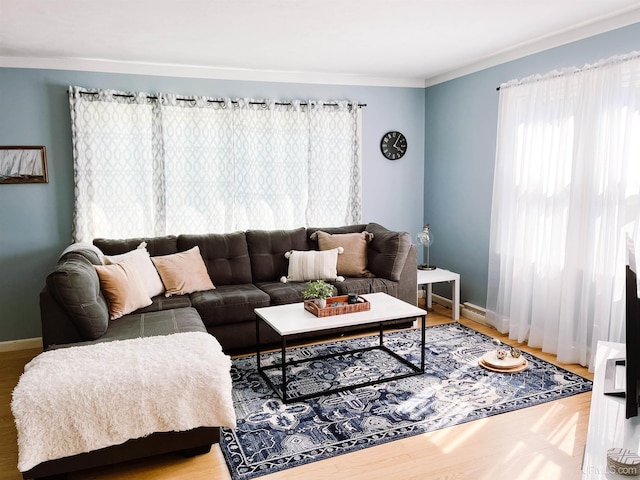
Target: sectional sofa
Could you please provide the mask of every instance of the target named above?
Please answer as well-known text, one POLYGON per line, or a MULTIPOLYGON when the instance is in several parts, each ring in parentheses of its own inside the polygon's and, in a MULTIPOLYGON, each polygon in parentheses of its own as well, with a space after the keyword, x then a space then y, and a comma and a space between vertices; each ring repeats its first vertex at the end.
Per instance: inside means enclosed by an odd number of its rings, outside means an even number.
MULTIPOLYGON (((287 281, 290 261, 285 254, 292 251, 321 251, 317 232, 321 232, 335 244, 354 235, 364 237, 366 256, 360 277, 345 276, 343 281, 333 281, 337 294, 385 292, 414 305, 417 301, 416 250, 408 233, 391 231, 375 223, 357 225, 328 228, 301 228, 289 230, 249 230, 223 234, 185 235, 124 239, 94 239, 93 244, 97 249, 79 248, 63 255, 49 276, 40 296, 43 345, 45 349, 58 345, 105 341, 186 331, 207 331, 214 335, 228 354, 255 350, 255 308, 302 301, 306 281, 287 281), (154 259, 198 248, 214 288, 183 294, 153 296, 149 305, 114 320, 109 320, 109 305, 100 287, 100 280, 93 265, 102 265, 105 256, 114 258, 135 250, 145 243, 149 255, 154 259)), ((275 335, 266 328, 261 333, 261 341, 277 342, 275 335)))
MULTIPOLYGON (((306 282, 297 278, 291 267, 294 251, 305 256, 322 252, 339 255, 334 283, 336 294, 385 292, 412 304, 417 302, 416 249, 408 233, 391 231, 375 223, 333 228, 301 228, 289 230, 250 230, 225 234, 185 235, 123 239, 94 239, 93 244, 73 245, 63 252, 40 294, 40 304, 44 350, 184 332, 208 332, 215 337, 227 354, 254 350, 256 340, 254 308, 302 301, 306 282), (153 262, 159 272, 185 274, 187 283, 200 275, 200 283, 194 291, 180 293, 186 287, 179 282, 169 287, 169 278, 162 277, 161 294, 147 279, 148 297, 142 308, 123 314, 114 315, 114 302, 102 283, 104 264, 119 265, 131 262, 131 256, 153 262), (172 259, 193 256, 194 249, 203 265, 200 274, 178 263, 165 270, 172 259)), ((25 479, 44 477, 163 453, 180 452, 188 456, 208 452, 212 444, 219 441, 220 427, 205 426, 185 431, 159 432, 99 450, 45 462, 22 474, 25 479)), ((278 340, 266 327, 261 333, 261 342, 278 340)))

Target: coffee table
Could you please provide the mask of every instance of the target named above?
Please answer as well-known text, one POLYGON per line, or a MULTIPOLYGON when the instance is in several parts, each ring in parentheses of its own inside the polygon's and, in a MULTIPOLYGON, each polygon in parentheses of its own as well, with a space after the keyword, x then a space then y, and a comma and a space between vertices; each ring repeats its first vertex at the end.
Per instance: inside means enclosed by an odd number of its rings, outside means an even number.
POLYGON ((370 303, 370 310, 325 317, 317 317, 305 309, 302 303, 298 303, 258 308, 254 310, 256 314, 257 366, 258 371, 265 380, 280 397, 284 403, 288 403, 355 388, 407 377, 424 373, 425 361, 425 329, 426 311, 387 294, 383 293, 360 295, 370 303), (287 342, 306 334, 327 332, 344 327, 363 326, 379 326, 379 340, 378 345, 353 350, 347 353, 355 354, 376 349, 384 351, 409 368, 409 372, 348 385, 297 396, 287 395, 287 368, 304 362, 327 359, 346 354, 343 352, 319 356, 312 359, 286 361, 287 342), (415 365, 405 358, 390 350, 384 343, 384 326, 399 321, 417 318, 421 317, 420 340, 421 359, 419 365, 415 365), (261 320, 277 333, 281 341, 281 363, 262 367, 261 360, 260 325, 261 320), (274 384, 266 372, 275 369, 280 370, 282 385, 281 392, 274 384))

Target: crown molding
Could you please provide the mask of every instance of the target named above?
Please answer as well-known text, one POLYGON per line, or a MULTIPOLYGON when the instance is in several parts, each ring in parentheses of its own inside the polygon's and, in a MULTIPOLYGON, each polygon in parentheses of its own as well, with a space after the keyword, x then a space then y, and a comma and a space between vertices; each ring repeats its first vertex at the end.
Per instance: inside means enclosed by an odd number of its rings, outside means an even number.
POLYGON ((492 67, 560 46, 640 22, 640 7, 635 6, 621 12, 617 12, 609 16, 602 17, 595 21, 587 22, 550 35, 543 36, 531 41, 524 42, 513 47, 496 53, 460 68, 441 73, 430 77, 425 80, 424 86, 429 87, 492 67))
POLYGON ((543 51, 640 22, 640 7, 635 6, 628 9, 548 35, 500 51, 472 63, 425 78, 410 78, 331 73, 224 68, 191 65, 130 62, 86 58, 38 57, 22 57, 0 56, 0 68, 13 68, 59 70, 188 78, 288 83, 421 88, 432 86, 543 51))
POLYGON ((97 59, 72 58, 13 57, 7 56, 0 56, 0 67, 11 68, 82 71, 108 73, 209 79, 291 83, 396 87, 407 87, 424 88, 424 78, 402 78, 341 74, 335 74, 320 72, 305 72, 220 68, 191 65, 165 64, 114 61, 97 59))

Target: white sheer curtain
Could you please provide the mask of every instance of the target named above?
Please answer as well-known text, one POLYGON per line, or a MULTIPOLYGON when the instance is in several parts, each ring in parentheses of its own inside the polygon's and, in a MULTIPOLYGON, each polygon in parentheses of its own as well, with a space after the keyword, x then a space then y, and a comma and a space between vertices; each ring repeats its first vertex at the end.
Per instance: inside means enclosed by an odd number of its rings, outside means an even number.
POLYGON ((635 53, 583 67, 502 84, 500 91, 497 147, 491 225, 487 307, 489 320, 500 332, 508 332, 511 338, 556 354, 559 361, 590 365, 598 340, 624 341, 624 284, 626 236, 639 237, 640 221, 640 54, 635 53))
POLYGON ((359 223, 361 216, 361 161, 358 123, 360 111, 352 102, 293 101, 284 103, 273 100, 229 99, 93 90, 69 87, 73 139, 75 198, 73 237, 77 241, 101 237, 118 238, 185 233, 227 232, 252 228, 256 229, 291 228, 307 225, 342 225, 359 223))

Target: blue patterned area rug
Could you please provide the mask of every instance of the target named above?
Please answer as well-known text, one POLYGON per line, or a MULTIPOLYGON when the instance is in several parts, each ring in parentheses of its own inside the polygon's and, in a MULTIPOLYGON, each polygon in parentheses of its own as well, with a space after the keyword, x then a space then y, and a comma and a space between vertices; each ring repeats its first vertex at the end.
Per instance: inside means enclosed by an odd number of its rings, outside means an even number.
MULTIPOLYGON (((257 372, 255 355, 234 359, 232 369, 234 404, 238 421, 236 430, 223 429, 220 445, 233 480, 245 480, 399 439, 555 400, 591 390, 591 381, 523 352, 529 363, 527 370, 516 374, 495 373, 478 366, 478 359, 486 352, 493 349, 491 338, 459 324, 447 324, 426 328, 426 370, 424 374, 319 397, 302 402, 284 404, 257 372)), ((384 351, 372 350, 355 355, 341 355, 331 360, 312 360, 287 369, 291 393, 308 393, 314 389, 377 378, 380 374, 401 373, 406 367, 384 351)), ((377 345, 378 337, 372 336, 291 349, 286 359, 310 359, 323 354, 341 352, 377 345)), ((410 329, 384 335, 385 346, 419 365, 419 329, 410 329)), ((264 365, 279 363, 280 352, 261 356, 264 365)), ((272 380, 277 387, 281 386, 275 369, 272 380)))

